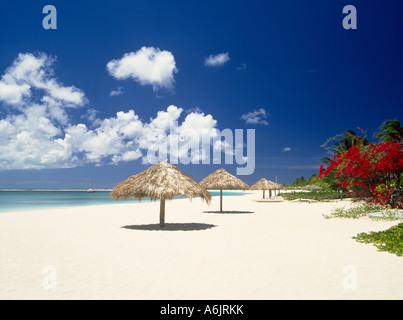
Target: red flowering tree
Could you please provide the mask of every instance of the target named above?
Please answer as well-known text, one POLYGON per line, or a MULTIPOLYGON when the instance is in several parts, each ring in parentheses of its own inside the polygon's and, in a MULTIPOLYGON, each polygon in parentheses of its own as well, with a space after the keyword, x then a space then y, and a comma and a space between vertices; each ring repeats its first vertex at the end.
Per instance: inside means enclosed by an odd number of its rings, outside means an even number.
POLYGON ((322 164, 318 178, 329 175, 331 172, 335 173, 336 183, 346 189, 348 193, 372 202, 384 205, 388 205, 394 208, 398 207, 403 209, 403 143, 395 141, 384 141, 382 142, 364 145, 353 146, 343 153, 334 155, 331 159, 329 166, 325 170, 322 164))

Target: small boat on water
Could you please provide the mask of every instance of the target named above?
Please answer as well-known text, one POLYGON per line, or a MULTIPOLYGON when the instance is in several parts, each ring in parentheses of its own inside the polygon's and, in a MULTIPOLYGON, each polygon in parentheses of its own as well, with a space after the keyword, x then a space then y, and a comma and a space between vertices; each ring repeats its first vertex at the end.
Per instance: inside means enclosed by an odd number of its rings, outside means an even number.
POLYGON ((95 191, 93 188, 93 177, 91 177, 91 188, 87 189, 86 192, 90 193, 94 193, 95 191))

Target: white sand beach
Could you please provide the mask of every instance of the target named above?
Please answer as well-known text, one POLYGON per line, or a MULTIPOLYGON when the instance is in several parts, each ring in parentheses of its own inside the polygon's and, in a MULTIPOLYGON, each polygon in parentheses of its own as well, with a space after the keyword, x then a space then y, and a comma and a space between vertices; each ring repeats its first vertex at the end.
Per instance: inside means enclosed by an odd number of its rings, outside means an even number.
POLYGON ((254 299, 403 299, 403 258, 390 253, 380 252, 373 245, 359 243, 350 237, 362 232, 384 230, 399 223, 395 221, 374 221, 368 218, 355 219, 325 219, 321 214, 328 214, 337 206, 351 205, 348 201, 308 203, 283 202, 263 203, 251 201, 261 197, 261 191, 255 191, 243 196, 224 196, 224 210, 236 212, 222 214, 211 212, 219 209, 219 197, 213 197, 212 205, 208 206, 200 200, 179 199, 166 202, 166 231, 158 230, 159 202, 121 203, 109 205, 65 208, 0 213, 0 299, 254 299))

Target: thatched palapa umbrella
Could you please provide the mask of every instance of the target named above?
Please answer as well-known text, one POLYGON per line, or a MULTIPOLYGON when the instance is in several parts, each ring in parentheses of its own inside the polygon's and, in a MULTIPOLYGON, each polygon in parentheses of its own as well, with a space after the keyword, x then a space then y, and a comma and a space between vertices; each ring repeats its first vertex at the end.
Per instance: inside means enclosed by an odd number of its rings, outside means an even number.
POLYGON ((218 170, 209 175, 202 180, 199 184, 202 187, 206 189, 220 189, 220 212, 222 212, 222 189, 235 189, 248 190, 249 186, 241 180, 235 176, 231 174, 224 169, 218 169, 218 170))
POLYGON ((131 176, 126 180, 118 184, 112 191, 111 196, 116 200, 134 198, 140 199, 148 196, 152 200, 160 199, 160 227, 164 227, 165 223, 165 199, 171 199, 176 195, 181 196, 185 196, 191 199, 196 196, 199 196, 209 204, 211 200, 211 194, 200 186, 190 177, 171 164, 165 161, 154 165, 139 174, 131 176))
POLYGON ((284 186, 283 185, 276 182, 272 182, 274 183, 276 187, 275 190, 285 189, 284 188, 284 186))
POLYGON ((253 190, 263 190, 263 198, 265 198, 265 190, 275 190, 280 187, 275 183, 271 181, 264 178, 262 178, 253 185, 250 189, 253 190))

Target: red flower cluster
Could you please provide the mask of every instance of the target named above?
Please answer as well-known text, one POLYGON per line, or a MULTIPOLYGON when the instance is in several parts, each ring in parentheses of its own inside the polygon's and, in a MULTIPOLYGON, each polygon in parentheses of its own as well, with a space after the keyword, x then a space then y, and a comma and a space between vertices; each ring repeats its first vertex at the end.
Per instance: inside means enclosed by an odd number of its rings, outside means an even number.
POLYGON ((334 170, 337 185, 344 187, 348 192, 360 197, 367 199, 379 204, 388 205, 392 207, 403 207, 403 142, 394 142, 387 141, 365 146, 354 146, 349 149, 343 154, 332 156, 333 160, 325 171, 322 164, 318 177, 321 178, 334 170))

